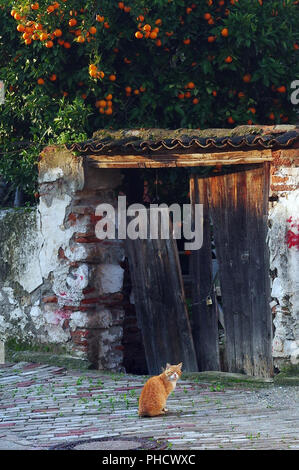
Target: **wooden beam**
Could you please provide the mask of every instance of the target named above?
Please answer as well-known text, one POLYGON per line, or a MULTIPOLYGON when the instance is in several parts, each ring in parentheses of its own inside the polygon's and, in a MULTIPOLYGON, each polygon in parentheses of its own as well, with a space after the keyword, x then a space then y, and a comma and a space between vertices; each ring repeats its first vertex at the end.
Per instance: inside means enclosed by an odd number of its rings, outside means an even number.
POLYGON ((91 155, 87 156, 88 165, 97 168, 151 168, 174 167, 190 167, 203 166, 226 165, 244 164, 253 163, 259 163, 272 160, 272 152, 269 148, 265 150, 233 151, 213 153, 206 153, 178 154, 174 153, 164 154, 138 155, 91 155))

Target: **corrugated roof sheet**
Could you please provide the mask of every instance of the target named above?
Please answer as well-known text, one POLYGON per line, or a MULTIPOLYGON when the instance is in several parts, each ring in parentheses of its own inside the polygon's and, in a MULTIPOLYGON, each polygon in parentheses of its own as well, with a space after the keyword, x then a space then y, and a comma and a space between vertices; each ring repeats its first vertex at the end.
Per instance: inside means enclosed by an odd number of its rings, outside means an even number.
POLYGON ((277 126, 269 127, 243 126, 234 130, 225 129, 201 131, 186 129, 172 130, 160 130, 150 129, 111 131, 107 130, 99 131, 95 134, 94 138, 84 142, 68 145, 68 148, 73 151, 77 151, 84 155, 98 155, 167 153, 174 151, 182 151, 187 150, 191 153, 210 151, 223 151, 259 149, 275 149, 291 147, 297 142, 299 142, 299 127, 293 126, 277 126), (224 134, 226 130, 228 135, 224 134))

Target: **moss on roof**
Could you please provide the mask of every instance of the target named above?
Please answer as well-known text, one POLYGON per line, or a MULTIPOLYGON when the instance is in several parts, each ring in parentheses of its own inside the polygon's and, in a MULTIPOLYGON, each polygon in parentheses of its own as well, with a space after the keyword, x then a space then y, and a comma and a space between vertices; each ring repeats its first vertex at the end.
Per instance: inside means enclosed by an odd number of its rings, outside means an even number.
POLYGON ((201 129, 176 129, 172 130, 168 129, 151 128, 147 129, 121 129, 117 130, 103 129, 96 131, 93 135, 93 139, 98 140, 106 139, 115 141, 125 139, 149 141, 158 141, 166 139, 175 139, 184 136, 190 137, 195 135, 202 138, 217 137, 235 137, 249 135, 275 134, 287 132, 297 129, 295 125, 267 126, 251 126, 245 125, 230 129, 222 128, 199 130, 201 129))

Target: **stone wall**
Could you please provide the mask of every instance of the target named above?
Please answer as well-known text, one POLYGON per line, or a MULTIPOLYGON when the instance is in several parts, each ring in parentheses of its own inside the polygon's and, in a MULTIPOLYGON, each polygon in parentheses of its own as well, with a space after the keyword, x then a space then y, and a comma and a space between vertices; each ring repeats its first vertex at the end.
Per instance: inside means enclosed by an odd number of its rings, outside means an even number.
POLYGON ((62 147, 47 147, 42 154, 39 166, 39 180, 40 196, 38 208, 30 212, 22 211, 3 212, 0 221, 0 256, 4 261, 0 276, 0 339, 7 341, 11 338, 36 344, 51 344, 78 358, 87 358, 98 369, 120 370, 123 361, 122 328, 124 314, 122 289, 124 249, 120 241, 102 241, 96 238, 94 231, 98 219, 95 215, 96 206, 103 202, 115 204, 116 190, 122 179, 118 170, 101 170, 84 168, 83 159, 75 156, 62 147))
MULTIPOLYGON (((120 370, 124 367, 145 373, 145 360, 140 331, 137 324, 134 306, 130 301, 130 292, 126 270, 124 246, 120 240, 99 240, 95 235, 95 226, 100 217, 95 216, 96 207, 103 202, 116 206, 118 191, 122 178, 119 170, 101 169, 92 169, 84 165, 84 159, 71 153, 63 147, 55 146, 44 149, 39 164, 39 177, 40 193, 39 204, 35 210, 10 210, 0 212, 0 340, 14 340, 40 345, 51 345, 56 350, 77 358, 88 359, 97 369, 120 370)), ((274 159, 271 169, 271 183, 268 242, 270 254, 270 273, 272 282, 273 342, 273 354, 275 365, 279 368, 284 364, 299 363, 299 150, 280 150, 273 153, 274 159)))
POLYGON ((271 168, 269 227, 268 239, 270 254, 270 269, 272 284, 271 294, 272 298, 271 308, 272 306, 274 332, 273 345, 273 351, 274 365, 278 368, 287 364, 299 364, 299 358, 299 149, 281 150, 272 153, 274 158, 271 168))

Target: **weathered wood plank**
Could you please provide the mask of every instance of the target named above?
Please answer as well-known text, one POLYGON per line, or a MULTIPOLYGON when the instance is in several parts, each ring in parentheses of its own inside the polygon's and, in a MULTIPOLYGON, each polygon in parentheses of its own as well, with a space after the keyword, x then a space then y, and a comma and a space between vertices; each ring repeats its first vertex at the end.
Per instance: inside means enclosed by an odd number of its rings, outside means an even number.
POLYGON ((170 239, 165 239, 126 240, 126 247, 130 270, 138 323, 141 329, 149 374, 158 374, 167 363, 176 363, 183 362, 185 371, 198 371, 194 345, 185 302, 183 284, 176 242, 171 235, 170 239))
POLYGON ((135 168, 142 167, 153 168, 166 167, 211 166, 220 164, 225 165, 253 163, 259 163, 272 160, 272 151, 266 150, 232 151, 227 152, 205 153, 178 153, 141 155, 89 155, 87 158, 88 165, 99 168, 135 168))
POLYGON ((215 176, 207 179, 209 205, 213 219, 215 240, 220 276, 224 316, 225 320, 227 356, 229 371, 234 372, 244 372, 250 375, 269 377, 273 372, 271 349, 271 314, 269 306, 269 269, 266 246, 266 219, 268 199, 269 169, 267 163, 242 172, 215 176))
POLYGON ((211 370, 220 370, 219 346, 218 329, 218 318, 216 306, 216 300, 213 283, 212 256, 210 221, 207 194, 206 179, 200 179, 193 174, 190 179, 190 195, 192 205, 197 204, 203 204, 203 246, 198 250, 191 252, 191 266, 193 283, 192 296, 192 311, 191 324, 198 365, 200 371, 211 370), (207 305, 207 297, 211 298, 212 304, 207 305))

